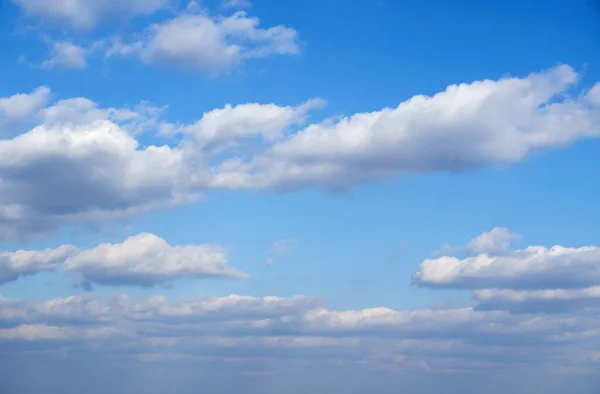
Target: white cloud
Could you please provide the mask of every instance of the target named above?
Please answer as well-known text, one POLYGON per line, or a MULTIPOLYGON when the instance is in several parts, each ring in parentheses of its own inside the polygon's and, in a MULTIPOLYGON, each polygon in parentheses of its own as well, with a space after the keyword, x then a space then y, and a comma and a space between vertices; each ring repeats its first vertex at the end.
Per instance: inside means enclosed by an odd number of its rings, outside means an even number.
POLYGON ((205 150, 221 150, 236 144, 241 139, 247 139, 257 136, 261 136, 267 141, 274 141, 283 137, 283 133, 291 126, 304 123, 310 110, 324 106, 324 101, 317 99, 312 99, 296 107, 286 106, 278 106, 274 104, 268 104, 250 103, 233 106, 229 104, 223 108, 214 110, 204 113, 201 119, 194 124, 182 127, 178 131, 191 137, 196 147, 205 150))
MULTIPOLYGON (((214 245, 192 245, 172 246, 156 235, 147 232, 130 237, 121 243, 104 243, 88 249, 80 249, 70 245, 64 245, 54 249, 8 252, 0 252, 0 284, 15 280, 21 276, 30 275, 43 271, 61 268, 68 273, 73 274, 84 284, 96 283, 106 285, 134 285, 148 287, 165 284, 178 279, 195 279, 207 277, 236 278, 246 278, 248 275, 228 265, 227 253, 224 249, 214 245)), ((78 299, 69 299, 70 306, 77 301, 87 301, 78 299)))
POLYGON ((507 251, 512 241, 520 239, 519 235, 510 232, 507 228, 499 227, 494 227, 491 231, 483 233, 471 240, 467 245, 468 250, 473 253, 499 253, 507 251))
POLYGON ((196 195, 188 189, 194 181, 186 178, 180 150, 166 146, 140 148, 137 140, 111 121, 95 121, 84 125, 42 125, 14 138, 0 141, 0 234, 5 238, 31 236, 53 230, 68 223, 100 220, 137 214, 191 200, 196 195))
POLYGON ((579 139, 598 136, 600 132, 600 108, 583 97, 571 98, 565 92, 578 80, 578 75, 569 66, 558 66, 547 71, 530 75, 524 78, 504 78, 497 81, 488 80, 449 86, 446 90, 431 97, 415 96, 395 107, 369 113, 359 113, 335 122, 330 121, 311 125, 248 160, 231 160, 218 169, 212 186, 231 188, 297 188, 315 186, 336 189, 350 187, 361 182, 387 179, 404 173, 425 172, 459 172, 489 166, 518 162, 534 151, 564 146, 579 139))
POLYGON ((78 249, 71 245, 64 245, 55 249, 48 249, 36 251, 20 250, 13 252, 0 252, 0 284, 15 280, 20 277, 34 274, 39 272, 53 270, 57 268, 65 259, 77 253, 78 249))
POLYGON ((144 39, 127 43, 119 41, 114 42, 107 52, 107 56, 122 56, 133 55, 138 56, 146 63, 158 63, 179 68, 200 70, 213 77, 230 70, 247 58, 260 58, 272 55, 293 55, 298 53, 297 32, 293 29, 280 25, 265 29, 259 27, 259 19, 248 16, 245 12, 239 11, 228 17, 214 17, 201 13, 192 13, 188 11, 162 23, 154 24, 147 29, 144 39))
POLYGON ((361 182, 380 180, 411 172, 458 171, 519 161, 533 151, 561 146, 581 139, 597 137, 600 132, 600 108, 589 100, 590 93, 582 92, 571 98, 566 92, 577 79, 577 74, 566 65, 522 78, 505 78, 498 81, 487 80, 450 87, 432 97, 416 96, 391 109, 306 125, 308 111, 323 104, 321 100, 311 100, 297 106, 252 103, 226 106, 203 114, 199 121, 184 126, 163 121, 164 110, 144 103, 133 109, 101 108, 91 100, 82 97, 61 100, 37 112, 44 101, 12 97, 0 102, 0 108, 14 115, 28 114, 40 125, 16 137, 0 139, 0 239, 39 235, 64 226, 127 217, 194 201, 202 191, 212 188, 245 189, 293 189, 305 187, 318 187, 329 190, 351 187, 361 182), (181 133, 178 144, 151 145, 152 137, 140 143, 138 134, 144 131, 181 133), (24 99, 29 105, 16 104, 24 99))
POLYGON ((226 253, 222 248, 209 245, 195 245, 171 246, 164 240, 152 234, 144 233, 129 238, 118 244, 112 244, 104 243, 90 249, 84 250, 66 260, 64 266, 67 271, 77 274, 82 282, 96 283, 108 285, 128 285, 151 286, 167 283, 176 279, 189 278, 194 279, 208 277, 244 278, 249 275, 228 266, 228 261, 226 253))
POLYGON ((18 120, 26 120, 36 114, 39 110, 47 105, 50 95, 50 88, 43 86, 35 89, 30 94, 17 94, 7 97, 0 97, 0 120, 7 120, 11 121, 18 120))
POLYGON ((40 67, 47 68, 82 69, 88 65, 86 61, 87 50, 80 46, 74 44, 68 41, 63 41, 61 42, 55 42, 51 43, 51 57, 42 63, 40 67))
POLYGON ((255 297, 232 295, 225 297, 188 297, 172 300, 159 296, 139 301, 118 295, 106 300, 89 296, 43 301, 0 300, 0 326, 4 352, 10 352, 10 342, 31 341, 29 350, 40 349, 52 350, 53 341, 65 346, 74 357, 82 351, 94 349, 95 357, 113 354, 117 349, 122 357, 174 360, 189 357, 209 357, 214 361, 226 361, 266 359, 277 364, 286 360, 310 360, 358 363, 362 368, 418 365, 440 371, 451 366, 458 370, 481 371, 507 363, 529 365, 553 364, 559 356, 561 365, 577 366, 589 362, 590 343, 596 343, 600 337, 597 315, 512 315, 503 311, 489 312, 469 308, 442 310, 398 310, 382 307, 359 310, 332 310, 324 308, 317 300, 302 296, 289 298, 271 297, 255 297), (18 305, 24 305, 25 313, 18 310, 18 305))
POLYGON ((121 18, 126 17, 132 17, 138 15, 148 15, 168 5, 169 0, 55 0, 51 1, 43 0, 11 0, 16 4, 30 17, 37 18, 44 22, 50 23, 62 27, 71 28, 79 30, 89 30, 94 28, 102 21, 117 17, 121 18))
POLYGON ((0 297, 0 326, 7 325, 42 324, 61 325, 88 324, 92 325, 96 324, 112 322, 115 316, 115 309, 120 305, 113 300, 105 301, 89 295, 84 296, 79 295, 69 297, 40 301, 13 300, 0 297))
POLYGON ((593 246, 570 248, 559 246, 548 248, 541 246, 530 246, 525 249, 507 252, 500 255, 482 254, 462 259, 447 256, 423 261, 413 276, 413 281, 419 285, 437 287, 476 288, 548 289, 563 288, 582 288, 595 285, 600 283, 600 248, 593 246))
POLYGON ((477 310, 506 310, 515 313, 565 313, 570 314, 578 312, 593 311, 597 313, 600 308, 600 285, 582 289, 560 289, 538 290, 521 291, 506 289, 484 289, 474 291, 474 297, 477 302, 477 310))

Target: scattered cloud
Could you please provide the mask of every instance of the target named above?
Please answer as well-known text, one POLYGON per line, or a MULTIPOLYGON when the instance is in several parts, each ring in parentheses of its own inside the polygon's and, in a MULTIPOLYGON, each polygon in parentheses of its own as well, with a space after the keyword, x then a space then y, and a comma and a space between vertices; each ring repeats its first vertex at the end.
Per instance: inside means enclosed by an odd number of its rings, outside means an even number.
POLYGON ((472 253, 502 253, 508 249, 512 241, 520 239, 520 235, 512 233, 506 228, 500 227, 494 227, 491 231, 483 233, 471 240, 467 245, 468 251, 472 253))
POLYGON ((548 248, 541 246, 530 246, 525 249, 507 252, 497 255, 482 254, 461 259, 447 256, 423 261, 414 275, 413 280, 416 284, 432 287, 467 288, 549 289, 564 288, 584 288, 598 283, 600 279, 600 271, 597 266, 600 261, 600 248, 593 246, 574 248, 555 246, 548 248))
POLYGON ((195 279, 211 277, 219 278, 248 278, 247 274, 229 266, 226 251, 218 246, 210 245, 193 245, 171 246, 163 239, 153 234, 143 233, 127 238, 124 242, 114 244, 104 243, 90 249, 79 249, 71 245, 64 245, 54 249, 31 251, 1 252, 0 257, 0 284, 15 280, 22 276, 30 275, 44 271, 61 269, 70 274, 74 274, 81 283, 88 285, 92 284, 111 285, 127 285, 147 287, 167 284, 172 281, 180 279, 195 279))
POLYGON ((80 46, 76 45, 69 41, 64 41, 60 42, 51 42, 51 57, 40 65, 40 67, 51 69, 53 68, 74 69, 82 69, 87 67, 86 54, 87 56, 87 50, 80 46))
POLYGON ((20 277, 35 274, 44 271, 54 270, 67 258, 78 252, 78 249, 71 245, 64 245, 55 249, 48 249, 36 251, 21 250, 13 252, 0 252, 0 285, 17 279, 20 277))
POLYGON ((11 0, 21 8, 26 15, 57 27, 84 31, 94 29, 101 21, 105 21, 116 17, 133 17, 139 15, 149 15, 168 5, 170 0, 55 0, 51 1, 43 0, 11 0))
POLYGON ((107 52, 107 57, 122 56, 136 56, 146 63, 156 63, 178 68, 202 71, 212 77, 216 77, 222 73, 227 72, 247 59, 262 58, 273 55, 297 55, 299 51, 297 32, 293 29, 280 25, 264 29, 259 27, 259 18, 249 17, 244 11, 239 11, 228 17, 214 17, 202 12, 192 12, 188 10, 165 22, 153 24, 146 30, 143 39, 127 42, 120 40, 113 42, 107 52))
POLYGON ((0 97, 0 122, 5 121, 18 121, 25 120, 36 114, 39 110, 47 105, 49 101, 51 92, 49 88, 45 86, 34 89, 31 93, 23 93, 17 94, 7 97, 0 97))
POLYGON ((245 278, 249 275, 228 266, 228 260, 225 251, 219 247, 208 245, 197 245, 171 246, 164 240, 153 234, 144 233, 127 238, 124 242, 117 244, 104 243, 90 249, 84 250, 66 260, 64 265, 66 271, 77 274, 81 281, 85 283, 96 283, 104 285, 134 285, 148 287, 169 283, 171 281, 184 278, 195 279, 209 277, 245 278))

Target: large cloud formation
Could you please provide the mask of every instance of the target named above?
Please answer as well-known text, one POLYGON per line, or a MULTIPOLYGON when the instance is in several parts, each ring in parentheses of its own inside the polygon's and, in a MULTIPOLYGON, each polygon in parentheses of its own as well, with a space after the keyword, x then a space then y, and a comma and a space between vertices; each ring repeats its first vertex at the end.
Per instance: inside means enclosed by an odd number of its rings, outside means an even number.
MULTIPOLYGON (((190 125, 173 124, 163 119, 164 109, 142 105, 136 108, 100 108, 88 98, 75 98, 55 102, 30 118, 39 125, 17 136, 0 140, 0 238, 15 238, 52 231, 61 226, 132 216, 194 201, 202 191, 213 188, 242 189, 290 189, 317 187, 330 190, 348 188, 361 182, 381 180, 412 172, 454 172, 517 162, 535 150, 559 147, 584 138, 600 135, 600 103, 596 99, 598 88, 568 96, 579 76, 572 68, 563 65, 521 78, 509 77, 450 86, 444 91, 430 97, 415 96, 392 108, 307 125, 309 112, 323 105, 322 100, 310 100, 295 107, 253 103, 228 106, 207 112, 190 125), (176 143, 153 145, 152 133, 181 136, 176 143)), ((19 113, 14 107, 18 101, 10 100, 11 113, 19 113)), ((39 102, 19 95, 21 102, 39 102)))

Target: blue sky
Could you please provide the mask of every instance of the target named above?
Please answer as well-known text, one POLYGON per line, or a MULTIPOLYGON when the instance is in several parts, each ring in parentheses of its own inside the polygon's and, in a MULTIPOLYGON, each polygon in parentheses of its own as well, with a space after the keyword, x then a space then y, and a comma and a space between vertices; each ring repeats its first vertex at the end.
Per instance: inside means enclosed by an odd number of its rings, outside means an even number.
POLYGON ((0 354, 5 390, 11 393, 63 393, 74 364, 83 376, 68 388, 78 393, 99 374, 106 377, 85 392, 162 392, 161 385, 183 393, 194 393, 200 378, 210 392, 395 392, 399 390, 503 393, 495 382, 518 373, 524 383, 511 392, 596 393, 600 353, 597 313, 600 306, 600 254, 597 170, 600 166, 600 10, 593 1, 400 1, 332 0, 279 1, 59 0, 52 7, 42 0, 10 0, 0 9, 0 280, 0 354), (530 387, 548 373, 554 377, 547 387, 530 387))

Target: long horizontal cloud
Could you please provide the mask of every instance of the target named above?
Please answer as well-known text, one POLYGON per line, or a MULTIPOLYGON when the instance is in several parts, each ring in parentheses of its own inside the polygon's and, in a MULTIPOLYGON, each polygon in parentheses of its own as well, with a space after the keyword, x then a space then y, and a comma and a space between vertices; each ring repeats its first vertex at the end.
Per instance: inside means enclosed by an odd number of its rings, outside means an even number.
POLYGON ((22 276, 32 275, 44 271, 48 271, 56 269, 63 262, 68 258, 78 252, 77 248, 71 245, 64 245, 55 249, 48 249, 36 251, 21 250, 14 252, 0 252, 0 284, 15 280, 22 276))
POLYGON ((548 289, 567 288, 582 288, 596 285, 600 283, 600 248, 593 246, 574 248, 555 246, 551 248, 540 246, 531 246, 522 250, 512 251, 499 255, 482 254, 462 259, 447 256, 423 261, 413 276, 413 282, 420 285, 434 287, 467 288, 548 289))
MULTIPOLYGON (((598 343, 600 333, 596 328, 599 319, 593 315, 543 316, 528 314, 512 315, 503 311, 489 312, 469 308, 442 310, 422 310, 402 311, 382 307, 360 310, 339 311, 327 309, 316 300, 302 296, 290 298, 237 296, 217 297, 189 297, 169 301, 160 296, 138 301, 118 294, 101 300, 89 295, 44 301, 0 300, 0 336, 3 352, 11 352, 26 340, 29 351, 37 348, 52 349, 49 345, 54 341, 74 354, 93 349, 96 357, 117 352, 125 356, 159 358, 202 356, 233 360, 242 358, 303 359, 309 358, 361 362, 368 360, 374 365, 380 367, 403 359, 428 368, 440 363, 439 358, 461 358, 471 361, 505 363, 514 362, 517 356, 520 362, 551 363, 559 354, 565 364, 581 362, 581 356, 589 353, 590 343, 598 343), (525 349, 536 356, 529 357, 525 349)), ((465 367, 460 363, 453 363, 458 368, 465 367)))
POLYGON ((55 0, 51 2, 43 0, 11 0, 17 5, 29 16, 40 20, 43 22, 77 30, 90 30, 96 27, 100 22, 105 21, 116 15, 129 17, 133 17, 139 15, 148 15, 153 13, 169 4, 169 0, 55 0))
POLYGON ((515 313, 565 313, 582 312, 598 313, 600 310, 600 285, 582 289, 567 289, 535 290, 523 291, 504 289, 491 289, 475 290, 474 295, 478 310, 506 310, 515 313))
POLYGON ((29 236, 52 231, 61 226, 126 217, 194 201, 202 191, 213 188, 244 189, 293 189, 307 187, 330 189, 348 188, 361 182, 386 179, 406 173, 439 171, 454 172, 519 161, 535 150, 554 148, 600 134, 600 103, 597 99, 599 86, 570 98, 568 93, 577 81, 578 74, 568 66, 558 67, 521 78, 507 78, 454 85, 433 96, 415 96, 394 108, 306 125, 309 111, 323 104, 321 100, 312 100, 294 107, 252 103, 208 111, 198 121, 188 125, 180 125, 161 120, 164 110, 146 106, 130 109, 101 109, 86 98, 67 99, 53 104, 32 118, 40 125, 16 137, 0 140, 0 237, 5 239, 29 236), (142 131, 164 134, 181 133, 181 142, 161 145, 143 144, 137 139, 142 131))
POLYGON ((4 252, 0 257, 0 284, 42 271, 61 268, 77 277, 79 281, 85 284, 122 285, 130 285, 148 287, 164 284, 177 279, 194 279, 210 277, 235 278, 244 278, 248 275, 229 266, 226 251, 219 247, 211 245, 194 245, 172 246, 158 236, 146 232, 127 238, 124 242, 115 244, 104 243, 92 248, 82 250, 70 245, 65 245, 58 248, 39 251, 28 251, 4 252))

